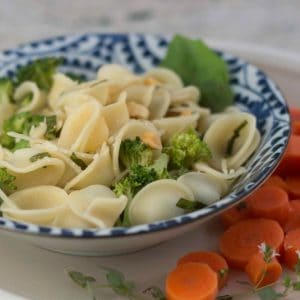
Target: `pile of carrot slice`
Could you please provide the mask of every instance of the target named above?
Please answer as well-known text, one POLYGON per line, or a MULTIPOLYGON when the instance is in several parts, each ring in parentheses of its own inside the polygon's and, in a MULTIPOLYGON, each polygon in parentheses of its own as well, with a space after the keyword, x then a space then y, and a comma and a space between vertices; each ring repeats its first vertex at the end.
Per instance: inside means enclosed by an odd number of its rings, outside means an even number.
POLYGON ((248 276, 249 280, 256 289, 276 282, 280 278, 283 266, 293 269, 299 260, 300 250, 300 108, 291 108, 292 132, 288 146, 282 160, 273 175, 258 189, 242 202, 222 213, 220 218, 225 230, 220 238, 219 247, 219 253, 208 251, 198 251, 189 253, 179 259, 175 268, 167 276, 165 289, 168 300, 211 300, 216 299, 218 292, 227 282, 230 268, 244 271, 248 276))

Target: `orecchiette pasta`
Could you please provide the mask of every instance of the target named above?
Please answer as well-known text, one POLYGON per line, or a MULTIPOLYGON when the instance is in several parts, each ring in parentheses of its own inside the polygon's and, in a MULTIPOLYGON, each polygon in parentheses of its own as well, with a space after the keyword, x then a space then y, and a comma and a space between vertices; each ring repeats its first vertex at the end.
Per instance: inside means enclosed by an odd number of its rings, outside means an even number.
POLYGON ((256 117, 229 106, 224 112, 212 114, 209 109, 201 106, 201 92, 196 86, 184 86, 182 80, 174 71, 159 67, 138 75, 119 65, 109 64, 100 67, 95 80, 83 82, 76 81, 61 73, 56 73, 52 78, 52 86, 47 89, 42 88, 37 82, 25 81, 15 88, 13 101, 0 101, 0 175, 6 180, 1 181, 0 197, 3 201, 0 207, 4 217, 35 224, 72 228, 108 228, 114 226, 127 226, 153 222, 178 216, 187 212, 182 202, 210 205, 220 199, 229 192, 233 181, 247 171, 244 165, 260 144, 260 134, 256 127, 256 117))

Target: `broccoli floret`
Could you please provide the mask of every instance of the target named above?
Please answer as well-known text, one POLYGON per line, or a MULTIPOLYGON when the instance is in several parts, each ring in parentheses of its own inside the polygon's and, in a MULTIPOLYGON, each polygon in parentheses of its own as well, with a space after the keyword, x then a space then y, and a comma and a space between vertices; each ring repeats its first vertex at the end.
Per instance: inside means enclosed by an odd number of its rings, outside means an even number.
POLYGON ((53 76, 55 72, 57 67, 64 62, 62 58, 50 57, 48 58, 38 59, 27 65, 21 67, 16 73, 17 83, 16 85, 18 85, 25 81, 32 81, 36 83, 39 88, 47 91, 51 88, 53 81, 53 76))
POLYGON ((143 187, 148 184, 158 179, 158 175, 154 169, 152 168, 147 167, 139 165, 133 165, 130 169, 128 175, 125 176, 115 185, 114 190, 117 196, 124 195, 125 195, 130 199, 132 199, 137 192, 143 187))
POLYGON ((0 137, 0 142, 2 146, 11 150, 12 151, 19 149, 28 147, 29 143, 24 141, 20 142, 16 142, 14 138, 9 136, 7 133, 11 131, 16 133, 28 135, 31 128, 39 125, 40 123, 45 121, 47 125, 47 129, 45 134, 45 138, 49 140, 56 139, 58 131, 57 130, 57 125, 56 116, 33 115, 29 112, 22 112, 13 115, 8 119, 4 121, 3 126, 3 132, 0 137))
POLYGON ((132 166, 136 165, 147 166, 151 164, 153 159, 153 152, 151 148, 147 145, 143 143, 139 137, 135 137, 137 138, 134 140, 127 139, 122 141, 120 148, 120 151, 119 158, 121 162, 125 167, 129 168, 132 166))
POLYGON ((169 158, 167 154, 162 154, 159 158, 155 160, 153 164, 149 166, 144 166, 135 164, 130 167, 128 174, 116 183, 113 190, 117 196, 126 195, 128 198, 128 202, 123 214, 118 220, 117 224, 121 226, 130 226, 128 214, 129 204, 130 202, 138 191, 148 184, 159 179, 170 178, 167 168, 169 158))
POLYGON ((17 188, 14 182, 14 181, 16 178, 16 177, 8 173, 6 168, 1 167, 0 170, 0 188, 5 192, 11 192, 15 190, 17 188))
POLYGON ((148 166, 136 165, 132 165, 129 170, 128 174, 121 179, 114 187, 114 192, 119 196, 123 194, 129 198, 133 198, 133 197, 141 188, 150 183, 156 180, 167 178, 170 178, 167 168, 169 158, 167 154, 162 154, 159 158, 155 160, 153 164, 148 166))
POLYGON ((14 89, 14 85, 12 81, 13 80, 11 80, 7 78, 0 78, 0 103, 8 103, 12 102, 12 98, 14 89))
POLYGON ((186 168, 190 168, 193 163, 201 160, 205 161, 211 158, 211 153, 208 147, 198 136, 196 131, 190 128, 188 131, 176 134, 172 136, 168 144, 164 149, 164 152, 168 154, 170 158, 170 163, 173 168, 177 169, 186 168))

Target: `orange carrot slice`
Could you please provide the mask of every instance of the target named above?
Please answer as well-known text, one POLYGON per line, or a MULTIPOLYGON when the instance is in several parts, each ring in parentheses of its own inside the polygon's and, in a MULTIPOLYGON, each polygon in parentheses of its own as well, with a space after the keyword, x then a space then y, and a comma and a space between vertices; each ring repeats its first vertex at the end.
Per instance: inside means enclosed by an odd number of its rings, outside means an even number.
POLYGON ((287 233, 284 239, 283 248, 284 261, 287 266, 292 269, 294 269, 294 268, 297 263, 299 259, 297 252, 298 251, 300 250, 300 228, 294 230, 292 230, 287 233))
POLYGON ((276 174, 283 176, 299 175, 300 163, 300 136, 298 135, 292 134, 286 151, 283 158, 278 167, 276 170, 276 174))
POLYGON ((246 272, 252 284, 257 288, 259 288, 276 282, 280 277, 282 272, 282 268, 280 264, 276 258, 271 258, 270 262, 266 262, 263 257, 263 253, 255 253, 250 259, 247 264, 245 268, 245 272, 246 272))
POLYGON ((259 217, 271 219, 275 220, 284 225, 288 217, 290 208, 288 194, 282 189, 273 185, 268 185, 260 188, 249 196, 247 199, 247 204, 250 214, 255 217, 259 217))
POLYGON ((177 263, 178 265, 190 262, 193 262, 204 263, 210 266, 212 270, 213 270, 217 273, 218 277, 218 285, 219 289, 223 287, 226 283, 228 278, 228 272, 229 270, 228 265, 225 259, 219 254, 215 252, 207 251, 199 251, 195 252, 192 252, 188 253, 179 259, 177 263))
POLYGON ((221 221, 224 227, 227 228, 238 222, 247 218, 249 218, 249 214, 246 201, 244 201, 226 210, 220 215, 221 221))
POLYGON ((291 107, 293 108, 290 108, 290 113, 292 122, 297 121, 295 120, 300 120, 300 108, 295 107, 291 107))
POLYGON ((272 247, 277 251, 279 251, 283 242, 284 234, 282 229, 278 222, 270 219, 246 219, 248 220, 243 220, 229 227, 222 235, 220 241, 220 250, 230 266, 239 269, 244 269, 250 257, 258 251, 258 245, 264 242, 272 247))
POLYGON ((175 269, 170 272, 167 277, 165 286, 166 294, 168 300, 215 300, 217 294, 218 288, 218 283, 217 274, 206 264, 190 262, 191 263, 187 263, 178 265, 175 269))
POLYGON ((294 121, 292 124, 292 133, 296 135, 300 135, 300 120, 296 120, 298 121, 294 121))
MULTIPOLYGON (((289 193, 292 199, 300 198, 300 176, 289 176, 286 178, 286 182, 288 189, 289 193)), ((300 148, 299 148, 298 152, 299 150, 299 154, 300 152, 300 148)), ((300 173, 300 168, 299 170, 299 175, 300 173)))
POLYGON ((288 188, 286 183, 285 182, 280 176, 276 175, 273 175, 269 177, 263 185, 264 186, 268 186, 270 185, 279 187, 285 190, 286 191, 288 191, 288 188))

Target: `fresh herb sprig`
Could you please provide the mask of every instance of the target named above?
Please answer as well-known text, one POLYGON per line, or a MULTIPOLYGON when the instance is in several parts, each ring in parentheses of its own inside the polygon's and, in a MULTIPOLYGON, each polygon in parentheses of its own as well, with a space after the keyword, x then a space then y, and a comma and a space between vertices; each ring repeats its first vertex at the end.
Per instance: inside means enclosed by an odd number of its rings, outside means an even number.
POLYGON ((82 272, 74 271, 67 271, 68 275, 73 282, 82 288, 87 290, 93 300, 98 299, 95 295, 95 290, 98 289, 108 288, 118 295, 122 296, 126 299, 133 300, 146 300, 151 299, 162 300, 166 300, 164 294, 160 288, 156 286, 152 286, 142 291, 138 291, 134 282, 130 280, 127 280, 124 274, 118 270, 112 268, 102 267, 105 272, 105 283, 98 283, 95 277, 88 275, 83 274, 82 272))

